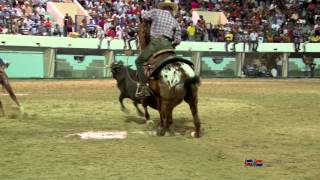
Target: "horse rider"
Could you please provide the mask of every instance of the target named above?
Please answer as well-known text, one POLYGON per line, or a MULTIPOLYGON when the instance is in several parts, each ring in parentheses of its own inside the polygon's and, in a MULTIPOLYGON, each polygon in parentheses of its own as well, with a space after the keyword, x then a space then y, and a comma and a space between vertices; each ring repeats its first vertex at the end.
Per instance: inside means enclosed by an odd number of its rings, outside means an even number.
POLYGON ((174 17, 174 13, 177 12, 178 8, 177 4, 173 3, 169 0, 165 0, 165 1, 158 4, 159 9, 153 9, 145 13, 142 17, 144 20, 151 21, 151 28, 150 32, 151 38, 150 42, 135 61, 137 69, 137 73, 139 80, 138 87, 135 95, 139 98, 145 98, 151 95, 151 91, 148 86, 148 79, 145 75, 143 65, 148 59, 150 57, 155 53, 160 50, 167 49, 171 49, 181 43, 181 30, 178 22, 174 17))

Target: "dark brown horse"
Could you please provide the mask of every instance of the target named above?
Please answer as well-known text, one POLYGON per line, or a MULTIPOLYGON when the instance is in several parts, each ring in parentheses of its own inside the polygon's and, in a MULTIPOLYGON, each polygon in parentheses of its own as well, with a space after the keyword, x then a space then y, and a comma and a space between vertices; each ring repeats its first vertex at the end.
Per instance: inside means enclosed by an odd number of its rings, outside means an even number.
POLYGON ((154 98, 152 97, 149 98, 142 102, 135 96, 135 93, 137 89, 137 82, 136 71, 127 66, 126 66, 121 62, 123 61, 116 61, 111 64, 111 70, 113 78, 117 81, 117 86, 120 91, 119 100, 121 106, 121 110, 126 113, 128 113, 128 111, 126 107, 125 107, 123 103, 123 99, 127 98, 131 99, 137 111, 140 116, 144 116, 147 121, 150 119, 150 115, 149 115, 147 107, 149 106, 155 109, 156 109, 157 106, 154 98), (144 109, 144 113, 139 109, 138 104, 142 104, 142 105, 144 109))
MULTIPOLYGON (((188 103, 192 113, 195 127, 195 131, 190 134, 194 137, 200 137, 200 121, 198 113, 198 87, 200 83, 200 79, 195 73, 191 66, 185 63, 181 62, 173 62, 164 65, 159 71, 152 75, 149 79, 149 86, 157 102, 157 109, 160 115, 160 121, 158 125, 157 131, 157 135, 163 136, 169 128, 173 121, 172 118, 172 112, 174 108, 184 100, 188 103)), ((146 47, 150 41, 150 22, 143 21, 140 26, 138 35, 139 41, 139 47, 140 51, 146 47)), ((156 61, 170 57, 174 57, 174 51, 165 51, 155 57, 150 57, 156 59, 156 61)))
MULTIPOLYGON (((5 68, 2 64, 0 67, 0 82, 3 87, 3 89, 4 87, 12 99, 17 105, 20 109, 21 113, 23 114, 24 109, 23 108, 19 102, 8 80, 8 77, 4 70, 5 68)), ((0 110, 1 114, 0 115, 4 116, 5 114, 3 106, 1 100, 0 101, 0 110)))

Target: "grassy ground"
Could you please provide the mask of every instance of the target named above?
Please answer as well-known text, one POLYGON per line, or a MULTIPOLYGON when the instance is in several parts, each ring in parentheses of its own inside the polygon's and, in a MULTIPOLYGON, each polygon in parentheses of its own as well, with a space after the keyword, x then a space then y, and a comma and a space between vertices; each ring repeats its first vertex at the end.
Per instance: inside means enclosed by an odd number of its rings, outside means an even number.
MULTIPOLYGON (((188 106, 184 103, 175 109, 173 129, 183 135, 160 137, 133 132, 146 131, 147 127, 143 120, 137 116, 130 101, 125 102, 130 111, 130 115, 126 115, 121 112, 115 82, 110 80, 84 81, 12 81, 13 86, 27 113, 22 117, 18 117, 17 110, 8 96, 0 96, 8 114, 0 119, 0 179, 39 179, 43 180, 50 179, 169 179, 300 179, 319 179, 320 159, 320 120, 320 80, 225 80, 217 79, 215 80, 204 80, 200 89, 199 109, 203 127, 204 135, 199 139, 189 138, 189 132, 193 127, 191 115, 188 106), (126 140, 82 140, 78 137, 67 135, 88 131, 107 131, 110 130, 126 130, 129 134, 126 140), (244 167, 244 159, 264 159, 264 168, 244 167)), ((151 110, 151 118, 158 121, 157 111, 151 110)))

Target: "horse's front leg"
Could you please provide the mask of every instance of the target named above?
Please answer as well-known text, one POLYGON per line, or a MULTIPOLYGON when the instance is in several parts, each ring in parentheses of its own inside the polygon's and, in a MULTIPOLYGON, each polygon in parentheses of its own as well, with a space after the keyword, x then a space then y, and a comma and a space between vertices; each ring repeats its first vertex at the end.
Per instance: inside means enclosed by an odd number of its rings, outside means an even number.
POLYGON ((145 119, 148 120, 150 120, 150 116, 148 110, 147 105, 143 104, 144 111, 145 115, 145 119))
POLYGON ((0 114, 1 112, 0 116, 5 116, 5 114, 3 106, 1 100, 0 102, 0 114))
POLYGON ((123 103, 123 98, 124 100, 125 96, 122 92, 119 97, 119 101, 121 105, 121 111, 127 114, 128 113, 129 113, 128 109, 125 107, 123 103))

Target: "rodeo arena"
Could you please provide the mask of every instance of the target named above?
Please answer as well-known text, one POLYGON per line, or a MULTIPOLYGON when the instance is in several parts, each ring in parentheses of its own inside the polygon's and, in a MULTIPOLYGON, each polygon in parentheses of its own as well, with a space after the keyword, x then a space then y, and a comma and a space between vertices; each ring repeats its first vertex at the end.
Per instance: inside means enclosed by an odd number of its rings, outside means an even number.
POLYGON ((0 82, 3 88, 0 94, 0 180, 53 180, 114 180, 126 179, 179 180, 216 180, 225 179, 320 180, 320 78, 320 0, 79 0, 0 0, 0 82))

